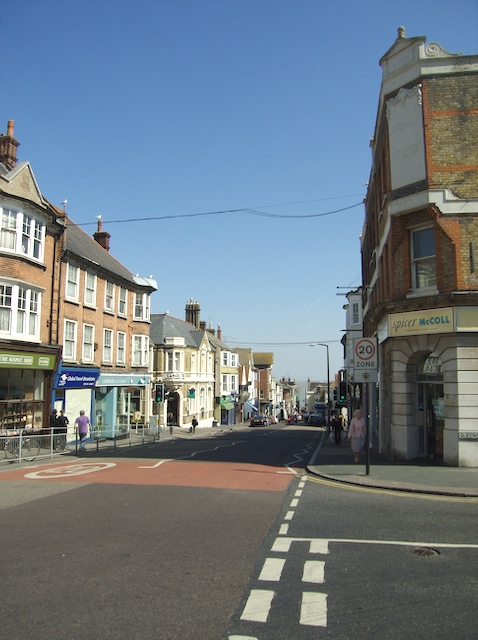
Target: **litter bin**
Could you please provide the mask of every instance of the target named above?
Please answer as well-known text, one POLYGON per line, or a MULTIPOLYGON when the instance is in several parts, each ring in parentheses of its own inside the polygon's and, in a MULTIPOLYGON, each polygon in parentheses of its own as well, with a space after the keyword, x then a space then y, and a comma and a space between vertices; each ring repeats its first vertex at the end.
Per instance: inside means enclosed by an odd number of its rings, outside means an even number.
POLYGON ((216 420, 213 420, 212 422, 212 426, 213 428, 218 426, 218 424, 216 420))

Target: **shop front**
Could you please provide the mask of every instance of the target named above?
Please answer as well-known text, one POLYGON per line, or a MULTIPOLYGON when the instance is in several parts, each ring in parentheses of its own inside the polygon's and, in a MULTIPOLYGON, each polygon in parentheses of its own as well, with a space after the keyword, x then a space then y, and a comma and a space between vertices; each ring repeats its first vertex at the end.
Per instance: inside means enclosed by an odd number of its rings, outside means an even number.
POLYGON ((49 425, 50 401, 53 375, 58 363, 59 355, 58 347, 51 348, 45 347, 37 348, 33 347, 23 350, 19 348, 11 349, 4 344, 0 344, 0 428, 2 435, 21 429, 29 429, 40 431, 49 425))
POLYGON ((90 418, 92 425, 96 428, 93 412, 95 392, 95 388, 100 374, 100 368, 69 367, 62 363, 54 379, 53 402, 53 406, 59 412, 62 408, 69 420, 68 437, 68 441, 74 439, 75 435, 74 421, 79 415, 81 410, 84 410, 86 415, 90 418))
POLYGON ((220 409, 221 413, 220 418, 220 425, 231 425, 235 424, 235 405, 231 396, 225 396, 220 398, 220 409))
POLYGON ((380 393, 379 416, 380 450, 395 459, 409 460, 421 457, 441 461, 451 466, 478 467, 478 418, 477 409, 478 360, 477 356, 478 320, 478 307, 447 307, 389 315, 387 325, 382 325, 379 332, 380 354, 380 366, 379 389, 380 393))
POLYGON ((133 426, 147 424, 149 420, 149 406, 151 399, 151 375, 100 374, 95 390, 94 407, 94 424, 100 438, 115 439, 126 437, 133 426))

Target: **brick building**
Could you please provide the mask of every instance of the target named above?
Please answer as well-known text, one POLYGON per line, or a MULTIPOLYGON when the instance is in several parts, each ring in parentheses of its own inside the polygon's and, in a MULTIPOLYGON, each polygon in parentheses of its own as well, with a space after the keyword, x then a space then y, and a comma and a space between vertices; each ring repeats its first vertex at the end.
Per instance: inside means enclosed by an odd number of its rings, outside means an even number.
MULTIPOLYGON (((379 427, 380 449, 398 459, 410 459, 422 456, 443 459, 446 464, 478 467, 478 183, 478 55, 451 54, 435 43, 427 44, 424 37, 406 38, 404 29, 400 27, 397 40, 381 59, 382 79, 375 130, 371 143, 372 165, 365 203, 365 219, 362 237, 363 311, 364 336, 377 336, 379 346, 379 427)), ((373 401, 368 408, 370 414, 375 410, 373 401)))
POLYGON ((14 122, 9 120, 7 135, 0 135, 0 431, 27 427, 39 430, 49 426, 49 417, 52 407, 66 410, 71 424, 82 408, 89 414, 93 425, 106 436, 115 437, 126 432, 131 423, 147 421, 151 405, 150 368, 150 295, 157 287, 154 279, 135 276, 109 253, 109 233, 103 231, 99 219, 97 232, 91 237, 71 220, 64 211, 49 203, 41 193, 29 162, 17 162, 18 141, 14 137, 14 122))
POLYGON ((56 340, 57 318, 52 283, 58 268, 57 258, 62 249, 62 215, 41 195, 29 162, 16 163, 18 142, 14 137, 14 123, 10 119, 6 135, 0 134, 0 397, 0 432, 22 428, 40 429, 49 424, 50 404, 54 373, 59 363, 61 350, 56 340))

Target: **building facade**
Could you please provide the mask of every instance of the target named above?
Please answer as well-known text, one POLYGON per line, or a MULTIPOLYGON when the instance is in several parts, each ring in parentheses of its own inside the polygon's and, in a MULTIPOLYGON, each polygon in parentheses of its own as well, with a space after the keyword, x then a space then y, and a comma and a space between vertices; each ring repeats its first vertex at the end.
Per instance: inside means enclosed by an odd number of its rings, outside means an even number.
MULTIPOLYGON (((194 415, 197 419, 199 428, 212 426, 214 418, 215 398, 215 348, 211 342, 209 333, 196 327, 196 318, 186 314, 192 322, 172 317, 168 314, 152 314, 150 335, 153 346, 153 365, 152 374, 154 383, 164 385, 164 394, 162 400, 154 403, 153 410, 161 426, 169 424, 181 427, 189 427, 194 415)), ((199 325, 199 314, 197 320, 199 325)))
POLYGON ((6 135, 0 135, 0 423, 0 432, 5 433, 22 428, 41 430, 48 427, 54 376, 60 360, 61 350, 57 340, 57 326, 58 320, 56 300, 52 283, 58 271, 58 258, 62 250, 64 229, 62 215, 41 194, 30 164, 26 162, 16 163, 18 142, 14 137, 14 122, 9 120, 6 135))
POLYGON ((397 39, 380 61, 383 73, 375 130, 371 143, 372 165, 365 203, 365 219, 362 238, 363 308, 363 336, 377 336, 379 346, 379 434, 381 450, 398 459, 413 459, 421 456, 442 459, 448 465, 478 467, 478 270, 476 248, 478 237, 478 57, 449 53, 436 43, 427 44, 424 37, 406 38, 404 29, 400 27, 397 39))
POLYGON ((64 243, 55 287, 58 291, 59 342, 62 346, 62 357, 55 381, 53 403, 57 409, 63 408, 70 417, 76 417, 82 409, 89 414, 97 436, 109 438, 125 437, 133 425, 148 423, 151 403, 150 295, 158 288, 153 278, 144 278, 134 275, 110 254, 110 234, 103 231, 100 217, 97 230, 92 237, 65 216, 64 243))

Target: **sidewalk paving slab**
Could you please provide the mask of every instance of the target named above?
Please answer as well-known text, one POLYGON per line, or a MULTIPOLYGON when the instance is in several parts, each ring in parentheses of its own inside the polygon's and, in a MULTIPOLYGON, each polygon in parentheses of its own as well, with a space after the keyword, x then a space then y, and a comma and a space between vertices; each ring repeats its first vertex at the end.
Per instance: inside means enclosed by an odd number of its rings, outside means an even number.
POLYGON ((355 463, 349 440, 344 439, 339 447, 328 440, 324 431, 324 436, 307 469, 309 473, 333 481, 368 487, 409 492, 467 497, 478 497, 478 468, 450 467, 438 459, 418 459, 402 462, 392 461, 372 448, 370 456, 369 475, 366 474, 366 457, 364 451, 360 463, 355 463))

